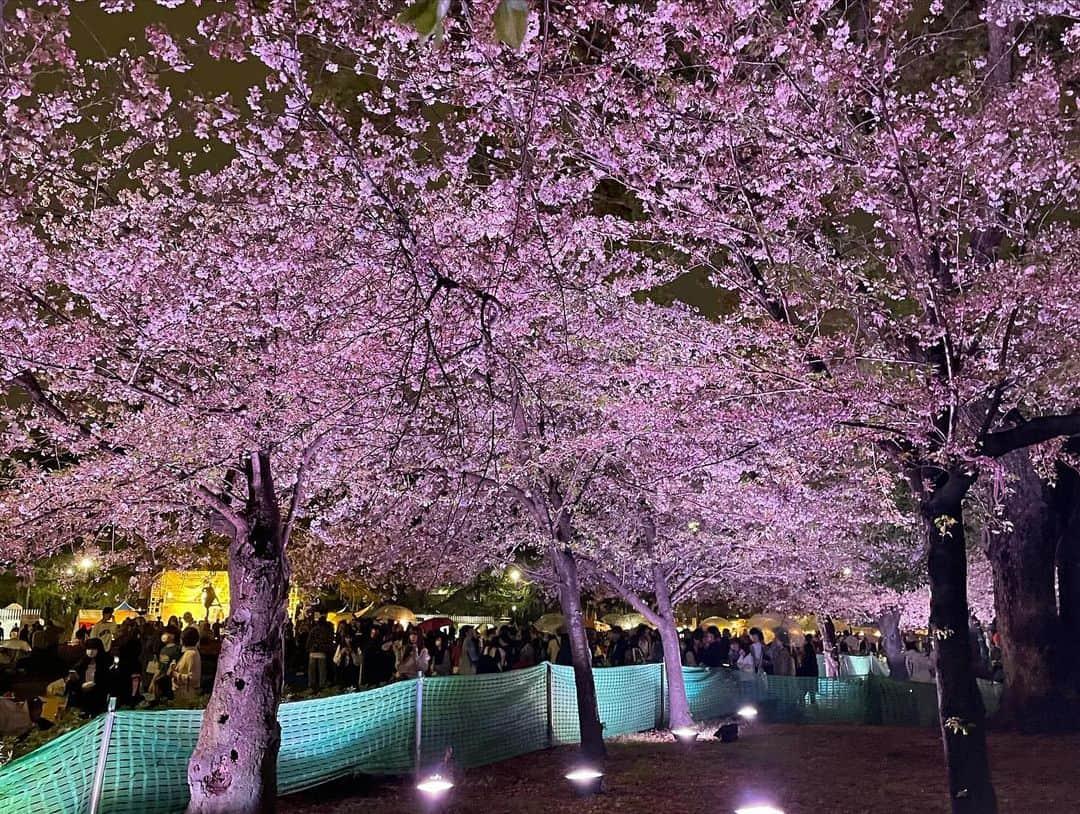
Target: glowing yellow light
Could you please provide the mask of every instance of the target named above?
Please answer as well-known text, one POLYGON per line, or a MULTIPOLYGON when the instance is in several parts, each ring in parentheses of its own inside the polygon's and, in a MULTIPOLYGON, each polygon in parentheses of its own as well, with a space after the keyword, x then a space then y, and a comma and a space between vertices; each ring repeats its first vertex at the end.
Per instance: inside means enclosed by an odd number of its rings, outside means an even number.
POLYGON ((850 566, 845 566, 842 570, 842 575, 845 577, 849 577, 853 575, 853 570, 850 566))
POLYGON ((94 565, 93 559, 85 555, 79 562, 79 568, 85 571, 90 570, 94 565))
POLYGON ((749 720, 754 718, 759 714, 756 708, 750 705, 747 705, 740 708, 737 712, 738 715, 743 718, 749 720))
POLYGON ((65 569, 65 574, 69 576, 73 575, 75 572, 73 568, 69 567, 65 569))
POLYGON ((695 730, 689 727, 683 727, 672 730, 672 734, 682 743, 688 743, 696 740, 699 733, 695 730))
POLYGON ((521 581, 522 575, 519 569, 511 568, 508 572, 508 576, 511 581, 516 584, 521 581))
POLYGON ((784 814, 783 810, 770 805, 764 805, 757 804, 746 807, 743 807, 735 810, 735 814, 784 814))

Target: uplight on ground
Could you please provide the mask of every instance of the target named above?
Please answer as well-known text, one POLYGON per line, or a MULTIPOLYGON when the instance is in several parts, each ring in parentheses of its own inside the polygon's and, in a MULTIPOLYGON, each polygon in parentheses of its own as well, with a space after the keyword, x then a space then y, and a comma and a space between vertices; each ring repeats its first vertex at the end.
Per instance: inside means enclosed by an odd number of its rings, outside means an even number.
POLYGON ((419 791, 432 798, 439 797, 447 793, 454 785, 451 781, 438 774, 434 774, 426 778, 415 786, 419 791))
POLYGON ((580 767, 566 774, 565 776, 567 780, 571 781, 579 795, 589 795, 599 793, 601 789, 602 783, 603 773, 594 768, 588 767, 580 767))

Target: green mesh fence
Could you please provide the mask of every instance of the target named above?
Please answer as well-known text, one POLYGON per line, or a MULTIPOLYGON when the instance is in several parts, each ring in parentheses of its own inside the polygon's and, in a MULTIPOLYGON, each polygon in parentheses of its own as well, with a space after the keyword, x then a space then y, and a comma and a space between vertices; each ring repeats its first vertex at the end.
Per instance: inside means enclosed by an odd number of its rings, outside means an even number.
POLYGON ((442 758, 447 748, 452 748, 455 763, 467 767, 474 767, 545 748, 549 745, 547 718, 548 701, 546 664, 537 667, 500 674, 424 679, 421 749, 423 763, 435 762, 442 758))
MULTIPOLYGON (((577 743, 579 736, 573 668, 546 665, 495 675, 423 679, 420 760, 434 763, 451 747, 458 765, 475 767, 560 744, 577 743)), ((278 791, 288 795, 343 776, 364 773, 404 774, 415 768, 418 681, 407 681, 364 692, 284 704, 280 709, 282 741, 278 765, 278 791)), ((937 726, 937 699, 934 685, 892 681, 873 676, 820 679, 771 676, 747 680, 732 671, 683 668, 690 710, 697 721, 731 715, 742 703, 754 702, 764 721, 790 723, 851 723, 921 726, 937 726)), ((186 764, 196 742, 203 712, 197 710, 123 711, 115 713, 99 809, 104 814, 166 814, 183 810, 187 802, 186 764)), ((100 717, 0 769, 0 814, 83 814, 88 808, 106 718, 100 717)), ((607 738, 653 728, 667 717, 666 681, 661 664, 594 670, 599 715, 607 738)), ((1001 685, 979 682, 988 714, 997 710, 1001 685)))

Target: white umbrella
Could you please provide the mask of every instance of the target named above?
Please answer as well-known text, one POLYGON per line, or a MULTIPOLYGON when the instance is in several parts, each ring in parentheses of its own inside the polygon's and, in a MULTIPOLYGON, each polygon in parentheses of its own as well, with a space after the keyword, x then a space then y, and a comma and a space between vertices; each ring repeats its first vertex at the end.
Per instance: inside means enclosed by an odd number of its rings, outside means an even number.
POLYGON ((408 624, 415 624, 417 619, 414 613, 406 607, 398 605, 387 604, 380 607, 371 615, 378 621, 391 621, 398 622, 404 626, 408 624))
POLYGON ((643 624, 650 628, 655 627, 650 624, 642 614, 638 613, 619 614, 613 613, 602 616, 602 621, 608 625, 613 627, 617 626, 625 631, 634 629, 643 624))

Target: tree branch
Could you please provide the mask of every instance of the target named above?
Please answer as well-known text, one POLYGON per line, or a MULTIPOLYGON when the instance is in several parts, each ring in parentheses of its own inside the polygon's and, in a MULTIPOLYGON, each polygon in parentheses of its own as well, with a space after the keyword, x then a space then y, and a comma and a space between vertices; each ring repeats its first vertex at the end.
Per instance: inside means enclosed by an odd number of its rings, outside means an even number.
POLYGON ((323 432, 317 436, 303 451, 289 508, 282 533, 282 544, 287 547, 290 540, 292 530, 301 505, 303 500, 306 482, 311 463, 315 454, 325 441, 328 436, 328 432, 323 432))
POLYGON ((1080 434, 1080 412, 1075 413, 1038 417, 1017 425, 1011 428, 987 434, 980 438, 976 445, 979 454, 996 458, 1016 450, 1060 437, 1080 434))
POLYGON ((591 570, 606 583, 625 601, 629 604, 651 624, 660 627, 660 619, 658 615, 639 595, 632 591, 611 571, 601 568, 592 560, 584 558, 578 558, 591 570))
POLYGON ((227 502, 221 497, 202 484, 192 484, 192 492, 206 505, 219 514, 233 526, 234 534, 238 536, 246 533, 247 525, 241 515, 227 502))

